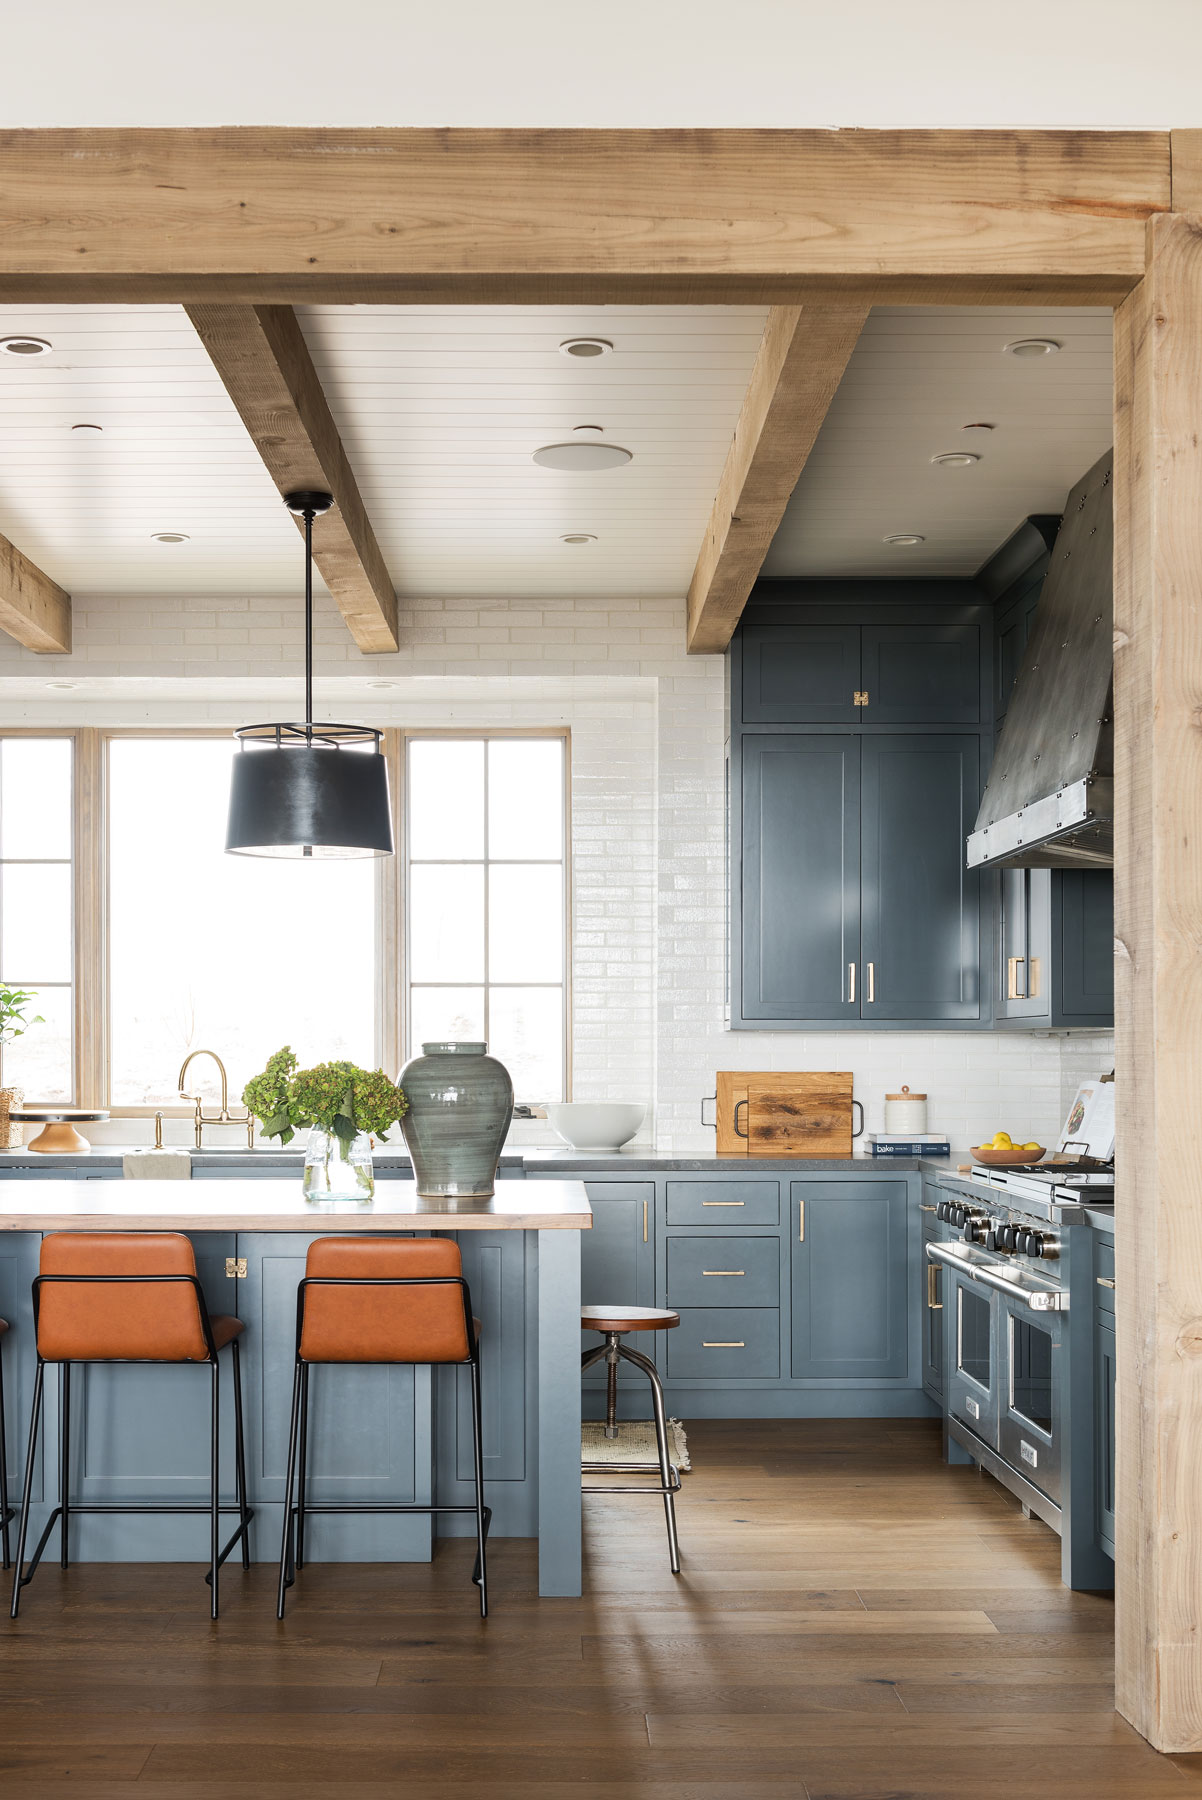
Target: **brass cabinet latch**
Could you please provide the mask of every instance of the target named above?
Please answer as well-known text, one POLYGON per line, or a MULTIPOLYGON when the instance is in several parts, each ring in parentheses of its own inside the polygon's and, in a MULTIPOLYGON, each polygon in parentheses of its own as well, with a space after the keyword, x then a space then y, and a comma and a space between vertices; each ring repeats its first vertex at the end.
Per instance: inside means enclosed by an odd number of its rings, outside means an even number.
POLYGON ((869 695, 867 690, 855 690, 853 694, 853 704, 857 707, 867 707, 869 703, 869 695))
POLYGON ((226 1257, 225 1262, 225 1276, 230 1279, 243 1279, 247 1277, 248 1271, 247 1258, 226 1257))

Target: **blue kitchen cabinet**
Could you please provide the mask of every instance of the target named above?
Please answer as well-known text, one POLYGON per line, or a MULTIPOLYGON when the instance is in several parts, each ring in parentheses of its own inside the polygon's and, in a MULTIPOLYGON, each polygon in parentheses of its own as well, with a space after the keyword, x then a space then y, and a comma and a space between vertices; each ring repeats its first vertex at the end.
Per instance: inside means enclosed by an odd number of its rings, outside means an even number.
POLYGON ((1114 1242, 1100 1234, 1095 1241, 1094 1330, 1094 1358, 1096 1538, 1099 1546, 1113 1559, 1115 1550, 1116 1434, 1115 1430, 1116 1364, 1114 1261, 1114 1242))
POLYGON ((732 711, 743 725, 976 725, 989 710, 989 693, 983 682, 982 633, 991 624, 970 583, 804 583, 767 581, 758 584, 741 631, 737 687, 732 690, 732 711))
MULTIPOLYGON (((581 1296, 583 1305, 655 1305, 655 1183, 652 1179, 626 1182, 586 1179, 586 1189, 593 1214, 593 1228, 581 1236, 581 1296)), ((604 1366, 591 1370, 584 1381, 589 1388, 605 1387, 604 1366)), ((582 1350, 597 1348, 600 1340, 595 1332, 582 1333, 582 1350)), ((637 1385, 640 1377, 628 1369, 623 1376, 623 1386, 637 1385)), ((635 1416, 646 1416, 645 1396, 640 1395, 640 1407, 635 1409, 635 1416)), ((641 1347, 653 1355, 657 1346, 653 1343, 641 1347)))
POLYGON ((857 724, 859 711, 856 695, 861 689, 861 632, 859 624, 834 621, 824 623, 747 626, 742 634, 740 705, 736 707, 745 723, 857 724))
POLYGON ((930 1184, 925 1184, 921 1203, 923 1251, 918 1302, 922 1319, 922 1385, 931 1399, 941 1406, 944 1386, 944 1337, 942 1317, 943 1311, 944 1273, 942 1264, 928 1260, 925 1254, 927 1243, 945 1240, 948 1232, 935 1215, 940 1190, 930 1184))
POLYGON ((862 630, 861 675, 860 689, 863 695, 861 722, 881 726, 922 725, 977 725, 982 715, 981 672, 981 625, 974 621, 887 624, 866 625, 862 630))
POLYGON ((903 1179, 825 1181, 816 1177, 792 1182, 792 1376, 801 1379, 894 1380, 906 1377, 909 1365, 909 1230, 908 1183, 903 1179))
MULTIPOLYGON (((5 1410, 5 1439, 8 1479, 8 1504, 19 1505, 25 1464, 25 1448, 36 1367, 36 1349, 30 1316, 31 1287, 38 1270, 42 1233, 13 1231, 0 1234, 0 1314, 11 1326, 0 1342, 0 1354, 3 1358, 5 1410)), ((34 1492, 35 1501, 42 1499, 42 1468, 44 1457, 41 1450, 34 1492)))
POLYGON ((861 1015, 856 979, 860 956, 860 740, 852 735, 775 735, 747 737, 742 744, 742 837, 741 936, 738 949, 742 1022, 785 1024, 802 1019, 852 1023, 861 1015))

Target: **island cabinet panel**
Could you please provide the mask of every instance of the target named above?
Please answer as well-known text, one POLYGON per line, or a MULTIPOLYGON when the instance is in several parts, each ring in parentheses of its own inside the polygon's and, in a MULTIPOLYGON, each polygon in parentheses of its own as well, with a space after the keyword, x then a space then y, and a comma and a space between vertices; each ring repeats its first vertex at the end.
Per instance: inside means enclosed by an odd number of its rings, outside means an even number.
POLYGON ((802 1019, 855 1021, 861 1015, 855 973, 860 957, 860 740, 850 735, 782 736, 747 736, 742 743, 742 866, 740 967, 742 1012, 747 1019, 788 1021, 802 1019))
MULTIPOLYGON (((458 1239, 475 1315, 480 1319, 482 1427, 486 1481, 523 1482, 527 1476, 528 1409, 524 1369, 535 1348, 527 1342, 528 1308, 534 1283, 528 1265, 533 1251, 525 1233, 463 1233, 458 1239)), ((444 1409, 454 1418, 455 1455, 439 1457, 439 1468, 455 1467, 457 1481, 470 1490, 474 1481, 469 1371, 457 1369, 440 1371, 439 1409, 440 1431, 444 1409)))
POLYGON ((865 967, 861 1008, 863 1019, 978 1021, 982 1020, 980 876, 965 867, 964 841, 975 821, 980 785, 980 747, 977 735, 929 735, 867 736, 863 741, 862 953, 865 967))
MULTIPOLYGON (((310 1376, 309 1449, 309 1498, 315 1502, 416 1503, 431 1498, 433 1458, 430 1370, 403 1365, 335 1365, 313 1367, 310 1376)), ((257 1507, 255 1554, 269 1557, 281 1531, 296 1335, 297 1289, 304 1276, 307 1248, 316 1235, 290 1232, 239 1235, 238 1255, 246 1261, 246 1274, 239 1282, 239 1315, 246 1320, 244 1367, 247 1395, 248 1478, 251 1502, 257 1507)), ((427 1518, 313 1515, 306 1545, 313 1560, 425 1560, 431 1553, 432 1528, 427 1518)))
POLYGON ((792 1373, 795 1378, 887 1379, 905 1378, 908 1367, 908 1228, 907 1183, 901 1180, 824 1181, 792 1182, 792 1373))
MULTIPOLYGON (((32 1323, 31 1291, 40 1257, 41 1232, 7 1232, 0 1234, 0 1316, 10 1323, 0 1347, 4 1371, 6 1412, 5 1421, 9 1505, 19 1505, 25 1465, 25 1450, 36 1365, 36 1353, 32 1323)), ((42 1501, 44 1457, 39 1447, 34 1489, 34 1501, 42 1501)))

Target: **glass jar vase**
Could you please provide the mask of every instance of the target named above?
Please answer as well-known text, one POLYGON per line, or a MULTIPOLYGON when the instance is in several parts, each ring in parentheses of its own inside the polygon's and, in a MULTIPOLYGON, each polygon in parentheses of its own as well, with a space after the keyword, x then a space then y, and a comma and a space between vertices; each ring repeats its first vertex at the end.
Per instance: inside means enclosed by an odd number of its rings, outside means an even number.
POLYGON ((311 1201, 347 1200, 371 1201, 375 1187, 371 1137, 362 1131, 348 1140, 317 1126, 310 1130, 306 1148, 303 1184, 304 1199, 311 1201))

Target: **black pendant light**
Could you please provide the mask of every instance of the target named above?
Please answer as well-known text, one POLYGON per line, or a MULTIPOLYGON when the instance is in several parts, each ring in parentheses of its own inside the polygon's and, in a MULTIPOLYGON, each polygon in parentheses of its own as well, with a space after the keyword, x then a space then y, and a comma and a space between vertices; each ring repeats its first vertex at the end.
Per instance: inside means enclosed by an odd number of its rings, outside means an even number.
POLYGON ((341 859, 391 855, 394 849, 386 761, 381 749, 382 732, 362 726, 313 722, 312 528, 314 519, 331 508, 331 494, 303 490, 284 496, 288 509, 305 522, 305 722, 250 725, 235 732, 240 748, 232 767, 226 851, 235 854, 285 858, 341 859))

